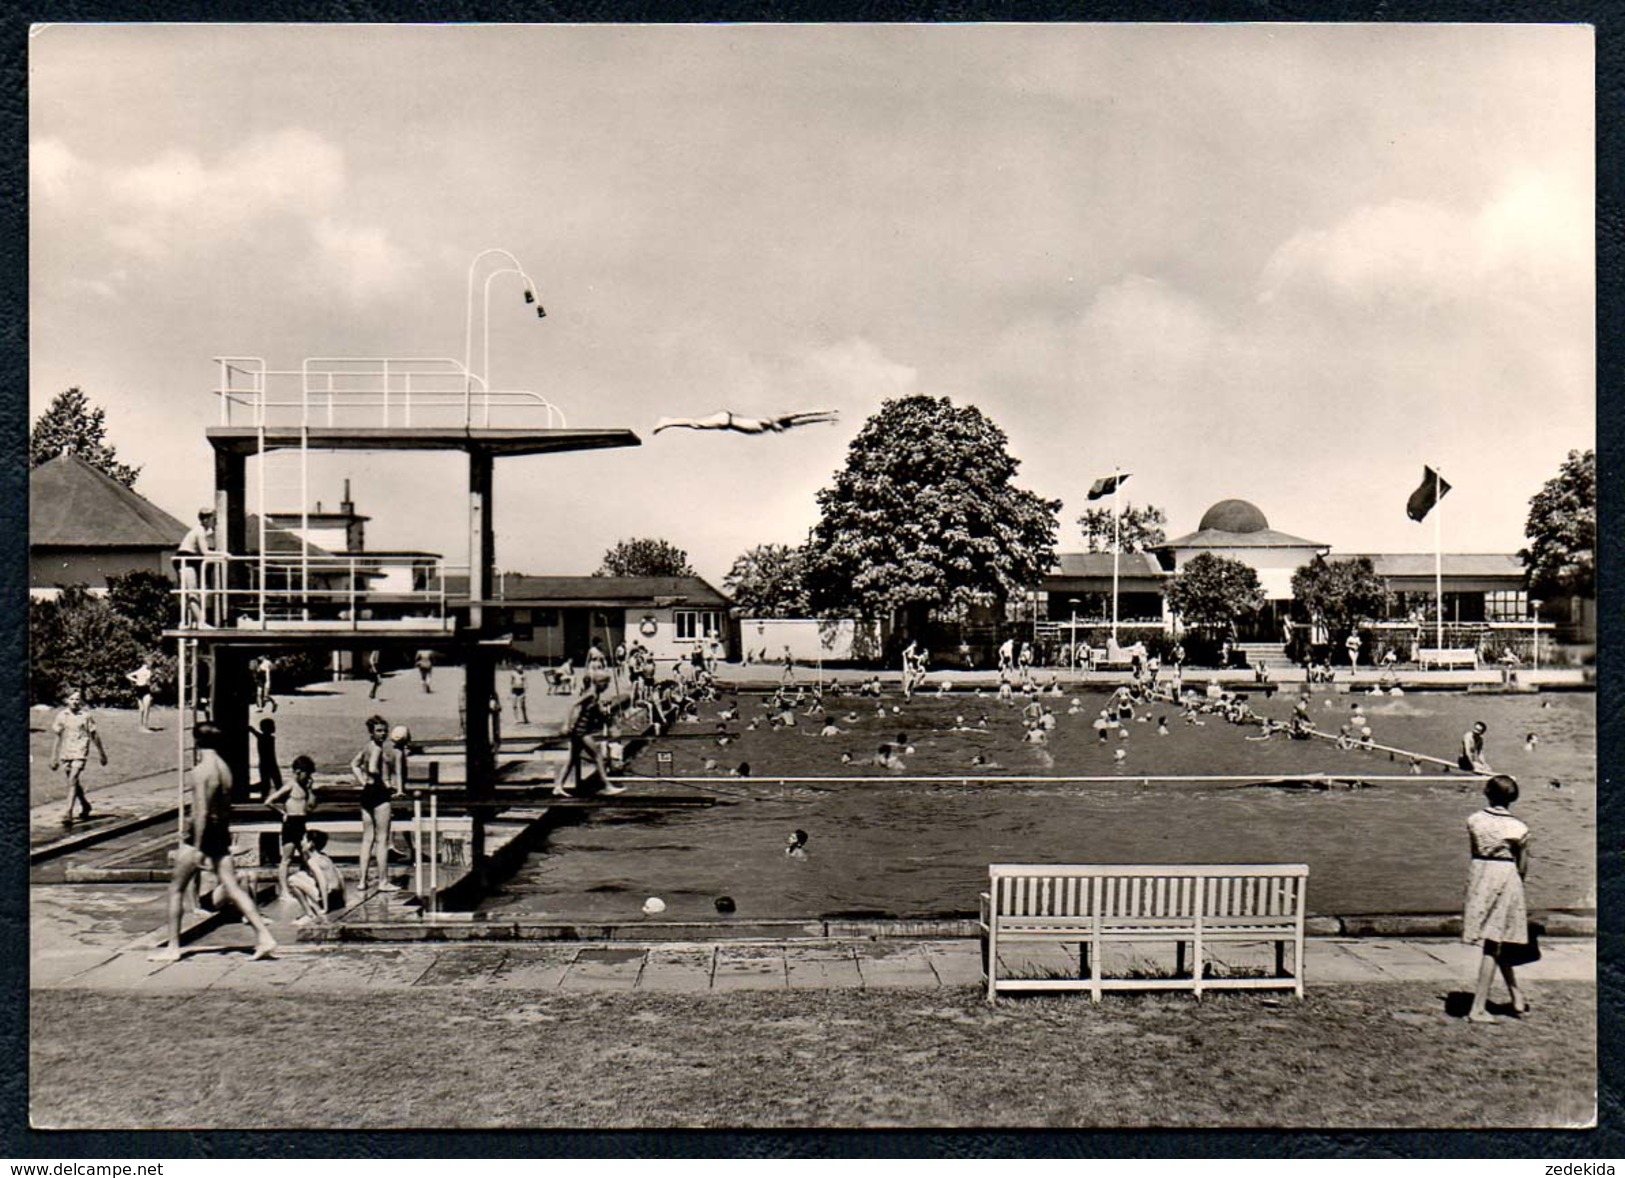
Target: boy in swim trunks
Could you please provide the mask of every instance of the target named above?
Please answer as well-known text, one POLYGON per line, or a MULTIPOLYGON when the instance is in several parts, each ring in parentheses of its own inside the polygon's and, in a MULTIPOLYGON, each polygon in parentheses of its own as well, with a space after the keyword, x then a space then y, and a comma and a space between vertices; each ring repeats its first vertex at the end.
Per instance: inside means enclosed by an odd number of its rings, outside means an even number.
POLYGON ((83 694, 77 689, 72 689, 66 697, 66 708, 56 716, 52 728, 55 735, 50 768, 54 771, 64 765, 69 789, 67 809, 62 825, 70 830, 74 823, 74 810, 76 803, 82 807, 80 816, 83 821, 91 816, 92 808, 83 790, 81 778, 92 744, 97 749, 102 767, 107 766, 108 759, 93 718, 84 708, 83 694))
POLYGON ((177 851, 168 895, 169 945, 151 956, 153 961, 176 961, 181 958, 180 927, 185 889, 203 869, 208 868, 219 878, 220 887, 257 933, 253 959, 269 957, 277 945, 254 903, 237 878, 231 854, 230 807, 232 772, 218 752, 224 739, 218 726, 203 722, 194 728, 194 740, 199 760, 189 773, 192 783, 190 828, 187 840, 177 851))
POLYGON ((286 798, 281 810, 283 816, 280 836, 279 895, 285 898, 289 896, 289 873, 292 862, 299 855, 306 831, 307 816, 314 800, 314 763, 309 756, 301 754, 292 763, 293 783, 280 785, 266 796, 265 804, 274 809, 286 798))

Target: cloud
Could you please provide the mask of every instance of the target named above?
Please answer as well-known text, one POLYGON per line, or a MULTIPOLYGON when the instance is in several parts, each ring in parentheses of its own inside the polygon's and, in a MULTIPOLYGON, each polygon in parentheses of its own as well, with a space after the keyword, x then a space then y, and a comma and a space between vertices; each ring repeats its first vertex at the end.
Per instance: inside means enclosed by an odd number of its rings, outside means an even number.
POLYGON ((1316 297, 1371 306, 1390 304, 1406 309, 1479 302, 1487 298, 1570 306, 1572 297, 1590 298, 1591 201, 1584 195, 1540 173, 1511 176, 1479 209, 1460 209, 1415 199, 1397 199, 1357 208, 1329 227, 1300 230, 1280 245, 1263 268, 1259 298, 1266 303, 1289 297, 1316 297))
POLYGON ((361 303, 400 291, 417 268, 417 264, 392 243, 386 230, 375 226, 359 226, 323 219, 314 225, 313 230, 320 272, 336 280, 354 302, 361 303))
MULTIPOLYGON (((140 263, 139 273, 149 274, 154 267, 189 265, 204 257, 219 259, 274 241, 285 262, 331 278, 331 286, 352 300, 373 299, 401 288, 416 267, 381 226, 362 223, 345 214, 351 203, 344 152, 323 136, 294 126, 253 138, 213 159, 172 147, 131 164, 100 164, 81 156, 60 139, 44 138, 31 145, 30 170, 40 230, 85 249, 82 226, 96 224, 112 259, 140 263)), ((97 261, 104 270, 94 281, 75 280, 75 285, 111 299, 129 284, 131 272, 102 257, 97 261)))

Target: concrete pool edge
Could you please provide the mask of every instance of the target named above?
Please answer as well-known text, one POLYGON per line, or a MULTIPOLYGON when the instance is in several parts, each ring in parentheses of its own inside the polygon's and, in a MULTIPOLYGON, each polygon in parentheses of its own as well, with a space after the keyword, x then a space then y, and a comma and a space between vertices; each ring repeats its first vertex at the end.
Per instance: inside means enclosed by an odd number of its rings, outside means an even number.
MULTIPOLYGON (((691 943, 717 941, 861 940, 865 939, 938 940, 980 937, 979 925, 974 918, 924 919, 840 919, 697 921, 639 921, 504 920, 470 914, 443 914, 415 920, 343 922, 300 930, 301 942, 344 943, 428 943, 454 941, 691 943)), ((1308 917, 1306 936, 1364 939, 1458 938, 1462 921, 1458 914, 1375 914, 1308 917)), ((1539 911, 1531 917, 1543 937, 1596 938, 1597 924, 1594 912, 1539 911)))

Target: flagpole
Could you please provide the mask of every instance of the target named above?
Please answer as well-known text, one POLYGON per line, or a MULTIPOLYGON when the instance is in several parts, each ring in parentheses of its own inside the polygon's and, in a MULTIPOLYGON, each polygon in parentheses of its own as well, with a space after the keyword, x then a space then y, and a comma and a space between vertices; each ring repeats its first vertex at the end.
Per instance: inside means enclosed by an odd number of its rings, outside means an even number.
POLYGON ((1442 498, 1443 479, 1439 470, 1435 468, 1433 472, 1435 483, 1435 500, 1433 512, 1435 519, 1435 580, 1437 611, 1436 616, 1436 644, 1439 649, 1444 649, 1443 634, 1442 561, 1442 531, 1440 502, 1442 498))
POLYGON ((1118 618, 1119 614, 1118 597, 1120 546, 1120 514, 1119 503, 1121 476, 1119 467, 1114 467, 1113 505, 1114 527, 1112 610, 1111 646, 1118 647, 1118 618))

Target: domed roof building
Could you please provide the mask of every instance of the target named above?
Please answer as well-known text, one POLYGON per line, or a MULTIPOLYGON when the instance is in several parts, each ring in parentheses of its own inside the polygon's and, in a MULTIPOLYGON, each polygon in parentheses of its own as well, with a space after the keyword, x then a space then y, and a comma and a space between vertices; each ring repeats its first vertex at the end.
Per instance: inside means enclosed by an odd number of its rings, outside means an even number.
POLYGON ((1171 557, 1172 570, 1177 573, 1189 560, 1204 552, 1242 561, 1255 569, 1267 597, 1273 601, 1291 599, 1291 576, 1296 569, 1329 551, 1329 546, 1323 542, 1304 538, 1273 529, 1263 511, 1249 500, 1228 498, 1214 503, 1202 516, 1197 531, 1168 541, 1160 550, 1171 557))
POLYGON ((1233 498, 1217 501, 1202 515, 1197 531, 1166 542, 1165 548, 1171 550, 1194 549, 1198 550, 1280 548, 1310 550, 1307 560, 1317 553, 1325 553, 1329 546, 1323 542, 1301 538, 1271 528, 1266 516, 1257 506, 1247 500, 1233 498))

